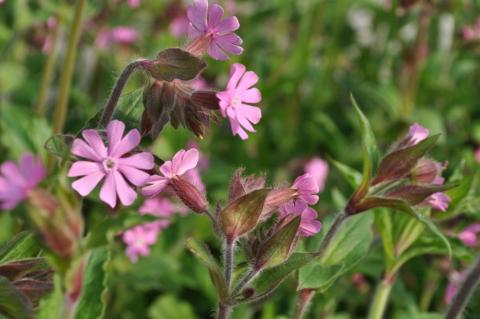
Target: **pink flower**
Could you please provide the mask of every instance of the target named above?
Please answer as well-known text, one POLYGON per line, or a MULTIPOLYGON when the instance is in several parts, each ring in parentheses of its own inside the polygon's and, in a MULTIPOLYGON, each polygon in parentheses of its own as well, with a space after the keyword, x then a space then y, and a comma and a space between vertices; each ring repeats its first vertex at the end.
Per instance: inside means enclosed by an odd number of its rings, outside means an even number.
POLYGON ((230 77, 226 90, 217 93, 217 97, 221 100, 219 104, 221 113, 223 117, 228 117, 231 125, 233 135, 239 135, 241 139, 247 139, 248 135, 245 131, 255 132, 252 123, 257 124, 260 120, 261 116, 261 112, 260 108, 250 105, 261 101, 261 94, 259 90, 253 87, 258 81, 258 76, 252 71, 247 71, 244 65, 236 63, 231 66, 230 77))
POLYGON ((319 199, 319 195, 315 195, 319 192, 319 187, 313 176, 307 173, 296 178, 292 187, 292 188, 296 189, 299 195, 299 199, 306 202, 310 205, 313 205, 317 203, 319 199))
POLYGON ((131 205, 138 196, 130 184, 137 186, 143 186, 150 175, 144 170, 149 170, 153 168, 154 164, 152 153, 144 152, 137 153, 129 156, 124 156, 131 152, 139 145, 141 137, 139 131, 135 129, 131 130, 124 136, 125 125, 121 121, 114 120, 107 126, 107 135, 108 147, 106 147, 99 134, 96 130, 88 129, 82 132, 83 139, 78 138, 73 141, 72 153, 77 156, 86 159, 75 162, 71 167, 68 173, 68 177, 81 177, 71 185, 81 196, 87 196, 97 185, 105 177, 105 181, 100 192, 100 199, 112 207, 115 207, 117 202, 117 195, 122 204, 126 206, 131 205))
POLYGON ((126 254, 132 262, 137 262, 140 256, 148 256, 150 253, 150 247, 156 242, 159 232, 163 229, 168 226, 169 222, 165 220, 158 220, 160 221, 151 222, 136 226, 124 232, 122 238, 124 243, 127 245, 126 254))
POLYGON ((128 0, 128 5, 132 8, 136 8, 140 6, 141 2, 141 0, 128 0))
POLYGON ((168 185, 169 181, 177 176, 182 176, 190 170, 196 167, 198 162, 199 156, 199 151, 193 148, 187 151, 181 150, 175 154, 171 161, 167 161, 160 167, 160 171, 161 175, 154 175, 149 178, 145 186, 142 191, 143 195, 151 197, 158 195, 168 185))
POLYGON ((329 170, 328 163, 324 160, 318 157, 315 157, 305 164, 305 165, 304 169, 306 173, 310 174, 317 183, 320 192, 324 190, 326 179, 328 175, 329 170))
POLYGON ((409 146, 410 145, 415 145, 424 140, 429 136, 429 130, 417 123, 413 123, 415 124, 411 125, 408 133, 406 138, 407 138, 409 146))
POLYGON ((480 224, 476 223, 477 224, 472 224, 465 228, 458 236, 461 241, 467 246, 469 247, 473 247, 477 246, 478 240, 477 234, 480 233, 480 224))
POLYGON ((188 33, 190 21, 183 15, 180 15, 172 20, 169 27, 170 31, 172 35, 178 38, 182 37, 188 33))
POLYGON ((445 212, 448 208, 449 203, 451 200, 449 196, 444 193, 440 192, 438 192, 429 196, 426 200, 429 205, 433 208, 440 211, 445 212))
POLYGON ((222 19, 224 12, 223 8, 217 4, 213 4, 209 9, 208 0, 195 0, 193 4, 188 7, 187 11, 187 15, 190 22, 188 33, 189 37, 192 41, 188 47, 194 51, 199 50, 204 52, 205 48, 211 57, 218 60, 228 60, 227 53, 236 55, 240 55, 243 51, 241 38, 234 33, 240 26, 238 19, 234 16, 222 19))
POLYGON ((480 148, 479 146, 475 152, 475 159, 479 164, 480 162, 480 148))
POLYGON ((134 28, 130 27, 123 26, 119 26, 111 30, 101 30, 98 34, 96 38, 96 43, 99 48, 103 49, 107 49, 113 44, 129 45, 132 44, 138 40, 139 36, 138 32, 134 28))
POLYGON ((41 180, 45 177, 46 173, 45 169, 40 160, 29 153, 25 153, 21 158, 18 164, 11 161, 4 162, 0 167, 0 209, 9 210, 14 208, 28 196, 29 191, 33 190, 41 180))
POLYGON ((321 229, 321 222, 317 220, 317 212, 312 208, 308 207, 307 203, 302 201, 291 201, 281 207, 279 211, 280 218, 285 218, 289 216, 301 216, 300 225, 298 231, 299 236, 306 237, 314 235, 318 233, 321 229))
POLYGON ((185 206, 173 202, 169 198, 156 196, 156 197, 146 199, 142 206, 139 209, 139 213, 143 215, 148 214, 163 218, 167 218, 172 217, 175 213, 184 214, 188 211, 185 206))
POLYGON ((465 275, 466 274, 457 271, 453 271, 450 275, 449 282, 448 286, 447 286, 444 297, 444 300, 446 304, 450 304, 452 301, 465 275))

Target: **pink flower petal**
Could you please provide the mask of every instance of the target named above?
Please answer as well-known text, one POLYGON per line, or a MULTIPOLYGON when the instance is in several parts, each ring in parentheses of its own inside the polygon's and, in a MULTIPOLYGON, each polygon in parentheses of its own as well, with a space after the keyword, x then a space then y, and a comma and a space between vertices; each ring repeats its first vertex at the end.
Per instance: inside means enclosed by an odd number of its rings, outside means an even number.
POLYGON ((21 173, 17 164, 11 161, 8 161, 3 163, 0 167, 0 172, 9 182, 10 183, 21 186, 26 185, 27 183, 22 173, 21 173))
POLYGON ((208 0, 195 0, 193 4, 188 7, 187 12, 187 17, 194 27, 200 31, 205 31, 207 26, 207 16, 208 4, 208 0))
POLYGON ((98 162, 101 162, 102 160, 94 150, 86 143, 83 140, 79 139, 75 139, 73 142, 72 150, 71 151, 74 155, 87 159, 98 162))
POLYGON ((255 72, 251 71, 247 71, 243 76, 239 82, 237 87, 237 91, 241 92, 245 91, 250 88, 258 82, 259 78, 255 72))
POLYGON ((107 128, 108 150, 111 155, 112 151, 121 140, 123 136, 125 129, 125 124, 122 122, 117 120, 113 120, 108 124, 107 128))
POLYGON ((119 164, 123 165, 127 165, 136 168, 140 169, 149 170, 153 168, 154 166, 154 159, 152 154, 147 152, 141 152, 125 158, 121 158, 118 160, 119 164))
POLYGON ((27 153, 21 157, 19 164, 19 169, 24 177, 28 182, 29 186, 34 186, 40 182, 46 175, 45 169, 41 162, 31 154, 27 153))
POLYGON ((89 145, 93 151, 97 154, 99 158, 103 158, 107 157, 107 149, 104 144, 100 136, 96 130, 92 129, 87 129, 83 131, 82 130, 82 135, 85 140, 89 145))
POLYGON ((103 172, 99 171, 86 176, 79 179, 72 183, 72 188, 78 192, 81 196, 86 196, 95 188, 97 184, 101 181, 105 174, 103 172))
POLYGON ((214 59, 223 61, 228 60, 228 57, 216 43, 215 41, 211 41, 208 47, 207 53, 214 59))
POLYGON ((68 173, 69 178, 70 177, 74 177, 90 175, 95 173, 99 173, 99 172, 103 173, 103 169, 102 165, 97 162, 79 161, 73 163, 68 173))
POLYGON ((157 195, 163 191, 166 187, 168 184, 169 180, 166 178, 162 176, 156 175, 152 175, 146 183, 148 185, 142 188, 142 194, 145 196, 152 197, 157 195))
POLYGON ((175 162, 175 160, 172 160, 173 165, 172 170, 175 174, 180 176, 182 175, 187 171, 194 168, 197 164, 199 159, 199 151, 194 148, 192 148, 185 152, 185 150, 183 153, 181 157, 178 162, 175 162))
POLYGON ((236 16, 230 16, 232 17, 228 17, 222 21, 217 25, 215 27, 216 30, 221 33, 227 33, 232 32, 236 30, 240 27, 240 24, 236 16))
POLYGON ((247 68, 243 65, 239 63, 234 63, 231 67, 230 74, 230 78, 227 85, 227 90, 234 90, 237 86, 240 79, 245 72, 247 68))
POLYGON ((243 102, 250 103, 259 103, 261 100, 261 95, 260 91, 256 88, 251 88, 247 90, 240 93, 240 97, 243 102))
POLYGON ((251 124, 242 113, 237 113, 237 119, 241 126, 245 129, 251 132, 255 132, 255 130, 251 124))
POLYGON ((160 166, 160 171, 165 177, 169 178, 173 178, 174 174, 172 168, 172 161, 166 161, 165 163, 160 166))
POLYGON ((224 12, 223 8, 219 5, 218 4, 214 4, 212 5, 211 5, 208 11, 208 25, 212 27, 213 27, 217 26, 220 22, 223 16, 224 12))
POLYGON ((107 174, 103 185, 100 192, 100 198, 103 202, 107 203, 110 207, 114 208, 116 205, 117 201, 116 188, 116 183, 115 178, 113 171, 108 174, 107 174))
POLYGON ((211 42, 215 42, 222 50, 234 55, 241 55, 243 52, 243 48, 239 46, 233 44, 227 41, 220 39, 222 38, 218 38, 214 40, 211 42))
POLYGON ((137 197, 137 193, 129 186, 123 177, 119 172, 115 171, 113 171, 115 178, 116 191, 121 202, 124 206, 129 206, 135 201, 137 197))
POLYGON ((145 172, 130 166, 120 165, 118 169, 125 177, 129 182, 136 186, 143 186, 149 178, 151 176, 145 172))
POLYGON ((248 120, 254 124, 258 124, 260 120, 262 115, 261 114, 261 109, 257 107, 249 106, 251 105, 242 104, 239 108, 241 112, 248 120))
POLYGON ((140 144, 141 136, 137 129, 131 129, 125 136, 121 141, 117 143, 117 144, 110 154, 110 156, 115 157, 120 157, 125 154, 131 151, 140 144))

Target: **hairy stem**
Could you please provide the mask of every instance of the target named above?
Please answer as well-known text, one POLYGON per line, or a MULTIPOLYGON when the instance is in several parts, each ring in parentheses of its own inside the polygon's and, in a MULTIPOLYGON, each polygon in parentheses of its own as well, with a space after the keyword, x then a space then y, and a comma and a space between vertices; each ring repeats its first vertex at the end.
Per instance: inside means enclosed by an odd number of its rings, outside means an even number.
POLYGON ((308 307, 315 294, 315 290, 313 289, 302 289, 299 294, 299 298, 297 302, 296 307, 293 314, 292 319, 303 319, 308 309, 308 307))
POLYGON ((390 275, 386 275, 385 279, 382 280, 378 285, 375 291, 374 297, 370 308, 369 313, 367 319, 382 319, 384 316, 384 314, 392 287, 394 282, 394 277, 390 275))
POLYGON ((227 289, 230 289, 231 279, 233 267, 234 249, 234 242, 228 239, 226 239, 225 262, 225 277, 227 289))
POLYGON ((473 266, 469 270, 462 284, 455 295, 444 319, 455 319, 459 318, 463 311, 466 306, 470 300, 476 287, 480 284, 480 255, 479 255, 473 266))
POLYGON ((104 127, 109 123, 111 119, 120 97, 123 90, 128 80, 132 73, 143 65, 148 60, 144 59, 139 59, 132 62, 126 66, 118 78, 111 93, 101 118, 99 124, 104 127))
POLYGON ((217 315, 217 319, 226 319, 230 318, 231 310, 232 310, 231 306, 227 305, 220 304, 219 307, 217 315))
POLYGON ((77 0, 75 8, 74 18, 73 19, 70 32, 68 46, 62 74, 60 80, 59 94, 57 104, 55 108, 53 130, 54 135, 62 132, 68 107, 68 101, 71 83, 76 57, 81 28, 81 22, 86 0, 77 0))
POLYGON ((231 294, 231 296, 235 296, 236 295, 253 279, 259 271, 252 268, 247 272, 237 284, 237 285, 233 290, 231 294))
POLYGON ((324 255, 336 233, 337 233, 341 226, 344 222, 349 216, 343 210, 342 212, 338 214, 329 230, 321 244, 318 250, 315 254, 318 258, 320 258, 324 255))
POLYGON ((51 45, 43 71, 39 94, 37 98, 36 113, 41 116, 43 116, 47 109, 47 101, 49 89, 53 76, 56 58, 57 52, 57 46, 58 38, 60 27, 60 22, 57 17, 57 22, 50 34, 51 45))

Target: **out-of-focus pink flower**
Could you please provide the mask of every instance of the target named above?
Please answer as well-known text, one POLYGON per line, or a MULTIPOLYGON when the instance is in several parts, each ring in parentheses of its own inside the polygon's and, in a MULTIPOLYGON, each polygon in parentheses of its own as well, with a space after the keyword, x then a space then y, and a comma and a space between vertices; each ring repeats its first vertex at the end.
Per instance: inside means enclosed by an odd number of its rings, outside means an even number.
POLYGON ((30 190, 33 190, 41 180, 45 177, 46 173, 45 169, 40 160, 29 153, 25 153, 21 158, 18 164, 11 161, 4 162, 0 167, 0 209, 6 210, 15 208, 19 203, 26 199, 30 190))
POLYGON ((479 146, 475 152, 475 158, 478 163, 480 163, 480 148, 479 146))
POLYGON ((190 23, 188 19, 185 15, 180 15, 173 19, 170 24, 169 28, 172 35, 178 38, 180 38, 188 34, 189 26, 190 23))
POLYGON ((208 90, 212 89, 212 85, 201 76, 198 76, 198 77, 191 81, 190 82, 191 87, 195 89, 196 90, 208 90))
POLYGON ((317 234, 321 229, 321 222, 317 220, 317 213, 314 209, 309 207, 306 202, 302 201, 291 201, 281 207, 279 211, 280 218, 285 218, 289 216, 301 216, 300 225, 298 231, 298 235, 304 237, 308 237, 317 234))
POLYGON ((42 52, 46 54, 47 54, 51 51, 52 47, 52 37, 51 32, 56 28, 58 23, 58 19, 56 17, 52 16, 53 17, 49 17, 47 21, 47 28, 49 33, 45 39, 43 44, 42 47, 42 52))
POLYGON ((358 288, 366 282, 364 276, 360 273, 354 273, 352 276, 352 281, 357 288, 358 288))
POLYGON ((475 25, 471 25, 465 26, 462 30, 462 37, 465 39, 463 40, 471 41, 476 40, 480 40, 480 18, 478 18, 476 23, 475 25))
POLYGON ((478 240, 478 233, 480 233, 480 224, 476 223, 472 224, 467 227, 462 231, 460 233, 458 236, 461 241, 467 246, 469 247, 473 247, 477 246, 478 240))
POLYGON ((411 145, 415 145, 424 140, 429 136, 429 130, 426 128, 417 123, 413 123, 415 124, 411 125, 408 133, 406 139, 408 140, 408 144, 411 145))
POLYGON ((221 113, 223 117, 228 117, 231 125, 233 135, 239 135, 241 139, 247 139, 249 135, 244 131, 255 132, 252 124, 257 124, 261 118, 261 112, 260 108, 250 105, 261 102, 261 94, 259 90, 253 87, 258 81, 258 76, 252 71, 246 71, 246 66, 236 63, 231 66, 230 77, 226 90, 217 93, 217 97, 221 100, 219 104, 221 113))
POLYGON ((140 6, 141 2, 141 0, 128 0, 128 5, 132 8, 136 8, 140 6))
POLYGON ((199 151, 193 148, 187 151, 181 150, 175 154, 171 161, 166 161, 160 168, 160 173, 163 175, 154 175, 149 178, 146 184, 147 184, 143 189, 142 193, 146 196, 152 197, 157 195, 164 190, 167 185, 168 185, 169 181, 177 176, 182 176, 190 170, 196 167, 198 162, 199 156, 199 151))
POLYGON ((292 188, 296 189, 299 195, 300 200, 304 201, 310 205, 313 205, 317 203, 319 199, 319 195, 315 195, 319 192, 319 187, 313 176, 307 173, 296 178, 292 186, 292 188))
POLYGON ((445 212, 448 208, 448 206, 451 200, 449 196, 444 193, 440 192, 438 192, 429 196, 426 200, 429 205, 433 208, 440 211, 445 212))
POLYGON ((320 192, 324 190, 326 180, 328 175, 329 169, 328 163, 324 160, 318 157, 315 157, 308 162, 306 163, 304 168, 305 172, 311 175, 317 183, 320 192))
POLYGON ((169 221, 165 220, 158 220, 158 221, 147 223, 140 225, 134 227, 124 232, 122 237, 123 241, 127 246, 126 250, 126 254, 132 262, 137 262, 140 256, 148 256, 150 253, 150 247, 156 242, 159 232, 163 229, 169 225, 169 221))
POLYGON ((198 54, 206 50, 211 57, 218 60, 228 60, 228 54, 240 55, 243 51, 242 45, 242 39, 234 33, 240 26, 238 19, 234 16, 222 19, 224 12, 223 8, 219 4, 214 4, 209 7, 208 0, 195 0, 193 4, 188 7, 187 12, 187 16, 190 22, 188 33, 192 43, 188 47, 193 54, 198 54))
POLYGON ((96 39, 96 43, 99 48, 103 49, 107 49, 113 44, 129 45, 132 44, 138 40, 139 36, 138 32, 133 28, 124 26, 120 26, 110 30, 101 30, 98 34, 96 39))
POLYGON ((454 271, 450 274, 449 279, 449 283, 446 289, 444 296, 444 302, 449 305, 452 301, 464 277, 464 273, 454 271))
POLYGON ((81 177, 71 185, 81 196, 87 196, 104 177, 105 181, 100 192, 100 199, 112 207, 116 206, 118 197, 123 205, 127 206, 132 204, 137 197, 135 190, 126 181, 137 187, 143 186, 150 176, 145 170, 149 170, 153 168, 154 162, 152 154, 145 152, 137 153, 126 157, 124 156, 130 153, 139 145, 141 137, 139 131, 135 129, 131 130, 124 136, 125 126, 122 122, 116 120, 109 123, 107 130, 107 141, 108 147, 106 147, 99 134, 96 130, 88 129, 82 132, 83 139, 78 138, 73 141, 72 153, 77 156, 86 159, 75 162, 71 167, 68 173, 68 177, 81 177))
MULTIPOLYGON (((201 152, 199 150, 199 158, 197 166, 196 166, 200 171, 201 172, 207 169, 209 165, 209 161, 207 157, 201 152)), ((189 141, 187 145, 189 149, 190 149, 194 148, 198 150, 199 148, 198 144, 194 141, 189 141)))
POLYGON ((188 209, 183 205, 172 201, 172 199, 165 197, 158 196, 151 198, 147 198, 139 209, 140 214, 144 215, 148 214, 163 218, 167 218, 172 217, 176 213, 183 215, 188 212, 188 209))

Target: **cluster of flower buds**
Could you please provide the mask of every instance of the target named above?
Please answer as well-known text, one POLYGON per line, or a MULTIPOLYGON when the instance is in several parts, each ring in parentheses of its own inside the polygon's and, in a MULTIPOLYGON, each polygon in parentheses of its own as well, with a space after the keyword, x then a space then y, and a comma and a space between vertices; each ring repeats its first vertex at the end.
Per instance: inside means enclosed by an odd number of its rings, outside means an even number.
POLYGON ((414 124, 410 128, 408 133, 404 138, 394 145, 391 151, 383 158, 378 167, 375 176, 369 181, 368 185, 363 185, 355 192, 347 206, 346 213, 351 215, 377 207, 384 207, 397 208, 404 203, 410 206, 430 206, 436 210, 445 211, 448 207, 450 199, 443 191, 449 187, 444 184, 444 179, 441 175, 446 166, 426 157, 426 153, 435 145, 438 135, 429 137, 429 131, 418 124, 414 124))
POLYGON ((243 169, 239 169, 234 175, 231 182, 229 193, 229 200, 225 208, 219 210, 218 217, 219 227, 229 244, 240 240, 253 269, 257 271, 280 264, 286 260, 294 250, 299 237, 311 236, 319 232, 322 224, 317 220, 317 212, 308 206, 315 204, 318 200, 318 186, 314 179, 308 173, 297 178, 292 186, 280 188, 265 188, 265 176, 242 176, 243 169), (272 215, 278 211, 277 219, 272 215))

